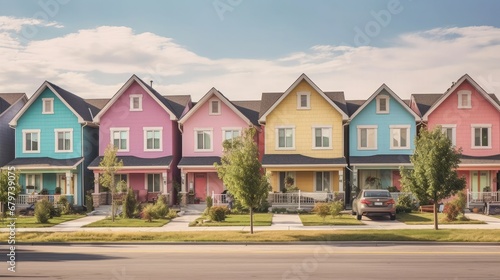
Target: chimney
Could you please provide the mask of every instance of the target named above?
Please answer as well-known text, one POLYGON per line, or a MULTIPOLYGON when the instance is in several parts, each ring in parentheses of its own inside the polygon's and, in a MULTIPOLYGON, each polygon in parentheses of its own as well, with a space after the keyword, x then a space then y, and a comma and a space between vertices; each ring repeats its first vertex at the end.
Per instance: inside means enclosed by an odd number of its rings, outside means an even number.
POLYGON ((153 80, 150 80, 150 86, 153 87, 153 80))

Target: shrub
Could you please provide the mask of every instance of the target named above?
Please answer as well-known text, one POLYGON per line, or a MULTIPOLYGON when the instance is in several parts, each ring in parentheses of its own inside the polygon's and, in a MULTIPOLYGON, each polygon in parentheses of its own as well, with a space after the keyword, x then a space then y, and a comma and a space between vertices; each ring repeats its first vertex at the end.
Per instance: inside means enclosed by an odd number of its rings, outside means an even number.
POLYGON ((340 215, 342 210, 344 210, 344 208, 343 201, 336 201, 334 202, 330 202, 329 205, 330 209, 330 213, 332 216, 333 217, 339 216, 340 215))
POLYGON ((49 195, 49 191, 47 189, 43 188, 42 190, 41 188, 40 194, 43 195, 49 195))
POLYGON ((209 211, 209 216, 212 221, 221 222, 221 221, 225 221, 226 216, 226 212, 227 214, 229 210, 227 207, 223 206, 213 206, 215 207, 211 207, 209 211))
POLYGON ((165 218, 169 211, 168 205, 166 203, 166 199, 164 195, 160 195, 154 206, 153 211, 154 209, 154 218, 165 218))
POLYGON ((276 214, 283 213, 287 213, 287 209, 285 208, 273 207, 272 209, 272 213, 278 213, 276 214))
POLYGON ((460 208, 459 207, 456 203, 449 202, 445 204, 443 212, 446 216, 446 220, 449 221, 456 221, 458 216, 461 212, 460 208))
POLYGON ((55 207, 54 208, 52 204, 51 203, 51 207, 50 218, 56 217, 60 217, 61 215, 61 208, 55 207))
POLYGON ((411 213, 411 212, 414 208, 414 203, 413 203, 411 195, 406 193, 402 193, 398 198, 396 204, 396 213, 411 213))
POLYGON ((320 202, 316 202, 312 210, 315 214, 323 218, 323 220, 331 213, 330 210, 330 206, 328 203, 320 202))
POLYGON ((460 192, 456 195, 458 196, 451 202, 454 204, 459 208, 460 213, 461 213, 463 217, 465 213, 465 209, 467 205, 467 200, 466 196, 464 192, 460 192))
POLYGON ((208 196, 206 198, 206 208, 211 208, 213 206, 213 202, 212 197, 208 196))
POLYGON ((52 203, 50 203, 47 199, 43 199, 36 202, 34 214, 36 219, 38 223, 47 223, 50 218, 51 218, 51 214, 53 207, 52 203))
POLYGON ((268 201, 266 196, 266 198, 263 199, 258 207, 254 209, 255 211, 253 212, 258 213, 268 213, 269 211, 269 207, 271 206, 268 201))
POLYGON ((57 207, 61 209, 61 214, 65 215, 73 213, 73 207, 65 195, 61 195, 57 203, 58 205, 57 207))
POLYGON ((55 193, 56 195, 60 195, 61 193, 61 187, 56 187, 55 189, 55 193))
POLYGON ((137 207, 137 201, 135 195, 131 187, 127 191, 126 195, 123 199, 122 210, 123 208, 123 218, 133 218, 137 207))
POLYGON ((169 209, 169 211, 167 215, 166 214, 166 218, 171 220, 177 217, 177 211, 173 209, 169 209))
POLYGON ((94 209, 93 201, 93 197, 91 192, 88 192, 86 196, 85 195, 86 202, 87 212, 91 213, 94 209))
POLYGON ((155 211, 154 206, 153 204, 148 204, 143 208, 142 213, 142 218, 148 221, 148 222, 152 222, 156 215, 155 211))

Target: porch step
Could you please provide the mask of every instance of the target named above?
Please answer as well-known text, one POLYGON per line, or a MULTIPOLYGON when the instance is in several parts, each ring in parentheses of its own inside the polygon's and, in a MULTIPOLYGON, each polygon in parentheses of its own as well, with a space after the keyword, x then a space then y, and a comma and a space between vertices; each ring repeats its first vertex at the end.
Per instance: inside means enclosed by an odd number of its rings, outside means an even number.
POLYGON ((205 204, 188 204, 187 206, 183 207, 184 215, 199 215, 203 214, 204 210, 205 210, 206 206, 205 204))

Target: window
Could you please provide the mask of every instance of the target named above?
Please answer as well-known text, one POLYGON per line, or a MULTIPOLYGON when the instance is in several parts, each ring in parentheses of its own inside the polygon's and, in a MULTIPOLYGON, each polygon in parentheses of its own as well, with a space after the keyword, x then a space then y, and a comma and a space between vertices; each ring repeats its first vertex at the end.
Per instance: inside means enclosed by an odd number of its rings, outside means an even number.
POLYGON ((233 139, 240 136, 240 129, 223 129, 223 140, 230 140, 232 142, 233 139))
POLYGON ((147 184, 148 192, 160 192, 161 190, 161 174, 147 174, 147 184))
POLYGON ((53 98, 42 98, 42 114, 53 114, 54 112, 54 108, 53 104, 54 100, 53 98))
POLYGON ((277 133, 277 149, 293 149, 295 148, 294 141, 294 135, 295 129, 291 127, 287 127, 285 128, 278 128, 276 129, 277 133))
POLYGON ((442 131, 447 137, 451 142, 454 147, 456 144, 456 125, 442 125, 441 128, 442 131))
MULTIPOLYGON (((115 184, 118 186, 124 187, 128 187, 128 174, 115 174, 114 177, 115 184)), ((124 190, 122 187, 122 191, 127 191, 126 190, 126 189, 124 190)))
POLYGON ((210 103, 210 110, 209 114, 212 115, 220 115, 221 113, 220 105, 220 101, 218 100, 211 100, 210 103))
POLYGON ((329 172, 316 172, 315 175, 315 191, 319 192, 324 191, 328 192, 330 191, 331 183, 331 173, 329 172))
POLYGON ((40 151, 40 130, 23 130, 23 152, 26 153, 39 153, 40 151))
POLYGON ((376 99, 376 113, 381 114, 385 114, 389 113, 389 97, 387 96, 378 96, 376 99))
POLYGON ((144 131, 144 150, 147 151, 162 151, 162 129, 161 127, 153 128, 149 128, 147 127, 143 129, 144 131))
POLYGON ((130 111, 142 111, 142 95, 138 94, 131 94, 130 97, 130 111))
POLYGON ((467 90, 461 90, 457 92, 458 96, 458 108, 471 108, 471 91, 467 90))
POLYGON ((73 130, 71 129, 56 129, 55 132, 55 140, 56 138, 55 145, 55 152, 72 152, 73 150, 72 139, 73 141, 73 130))
POLYGON ((297 95, 297 109, 310 109, 310 93, 308 92, 298 92, 297 95))
POLYGON ((409 138, 410 126, 390 126, 391 144, 391 149, 409 149, 409 138))
POLYGON ((328 149, 332 147, 332 128, 330 127, 314 127, 313 130, 314 139, 313 140, 313 148, 318 149, 328 149))
POLYGON ((489 124, 478 124, 476 125, 472 125, 472 148, 478 149, 491 148, 491 125, 489 124))
POLYGON ((212 130, 210 129, 202 130, 204 129, 197 129, 199 130, 195 130, 195 140, 196 138, 195 145, 195 151, 211 151, 213 150, 212 146, 212 130))
POLYGON ((112 135, 111 139, 113 144, 118 150, 119 151, 129 151, 129 129, 127 128, 119 129, 121 128, 112 128, 111 131, 111 135, 112 135))
POLYGON ((26 174, 26 193, 34 193, 32 192, 40 193, 41 189, 42 191, 43 185, 42 174, 26 174))
POLYGON ((357 127, 358 133, 358 150, 376 150, 377 148, 377 126, 359 126, 357 127))
POLYGON ((296 176, 295 172, 291 172, 290 171, 286 172, 279 172, 279 179, 280 191, 282 192, 286 192, 287 189, 294 188, 296 187, 295 180, 296 180, 296 176))

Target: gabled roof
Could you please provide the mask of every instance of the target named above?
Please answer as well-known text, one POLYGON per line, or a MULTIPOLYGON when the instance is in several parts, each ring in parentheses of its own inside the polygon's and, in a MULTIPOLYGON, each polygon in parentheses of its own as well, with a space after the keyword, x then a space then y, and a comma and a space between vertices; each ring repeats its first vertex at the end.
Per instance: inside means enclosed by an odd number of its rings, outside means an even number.
POLYGON ((407 104, 384 83, 354 112, 351 116, 351 119, 353 119, 373 100, 383 91, 387 92, 390 95, 404 108, 412 115, 413 115, 416 121, 420 120, 420 118, 407 104))
POLYGON ((100 122, 100 119, 119 98, 132 84, 133 82, 137 82, 143 89, 147 93, 169 114, 171 120, 178 120, 180 115, 179 116, 176 114, 178 110, 176 110, 175 105, 171 104, 171 102, 165 98, 154 89, 134 74, 129 79, 120 89, 109 101, 99 113, 95 118, 96 122, 100 122))
POLYGON ((443 94, 428 93, 430 94, 412 94, 411 98, 412 100, 416 105, 418 112, 416 113, 422 116, 430 109, 430 108, 442 95, 443 94))
MULTIPOLYGON (((255 125, 251 120, 252 116, 251 115, 251 109, 241 106, 243 104, 237 105, 230 101, 224 96, 221 92, 214 88, 212 88, 195 104, 191 110, 182 117, 178 122, 182 124, 187 120, 212 97, 215 96, 220 100, 235 113, 249 125, 255 125), (247 114, 243 113, 246 112, 247 114)), ((252 104, 246 104, 248 106, 252 104)), ((254 113, 257 114, 257 112, 254 113)))
POLYGON ((351 115, 367 100, 347 100, 346 103, 347 108, 349 116, 353 116, 351 115))
POLYGON ((110 99, 108 98, 98 98, 94 99, 85 99, 85 101, 89 104, 93 105, 95 107, 100 110, 105 106, 107 102, 109 102, 110 99))
POLYGON ((186 107, 191 101, 191 96, 189 95, 164 95, 163 97, 167 99, 170 103, 174 112, 178 119, 180 119, 186 107))
POLYGON ((423 116, 423 121, 427 121, 430 114, 446 100, 460 85, 466 81, 468 82, 494 107, 500 112, 500 105, 497 101, 496 96, 494 98, 489 94, 478 84, 467 74, 465 74, 446 91, 429 109, 423 116))
POLYGON ((26 93, 0 93, 0 116, 12 106, 20 100, 23 99, 27 102, 27 98, 25 94, 26 93))
POLYGON ((82 98, 52 83, 47 81, 45 81, 28 101, 25 105, 12 120, 9 124, 12 126, 16 126, 18 120, 29 108, 37 99, 43 91, 47 88, 53 92, 66 107, 72 111, 77 118, 79 123, 93 122, 93 118, 99 111, 99 109, 92 105, 88 103, 82 98))
POLYGON ((248 101, 232 101, 233 105, 239 110, 255 125, 259 125, 258 121, 259 117, 259 113, 261 101, 257 100, 250 100, 248 101))
POLYGON ((338 101, 341 104, 345 104, 345 100, 336 100, 336 102, 330 98, 332 97, 336 98, 343 97, 343 93, 340 95, 336 95, 334 94, 330 97, 326 94, 303 73, 290 87, 273 102, 273 98, 277 97, 277 94, 271 94, 264 102, 264 97, 262 101, 263 102, 260 114, 259 123, 265 123, 267 115, 275 109, 297 86, 303 81, 307 82, 312 88, 316 91, 333 107, 342 115, 342 120, 348 120, 348 115, 346 114, 347 108, 339 108, 338 101))

